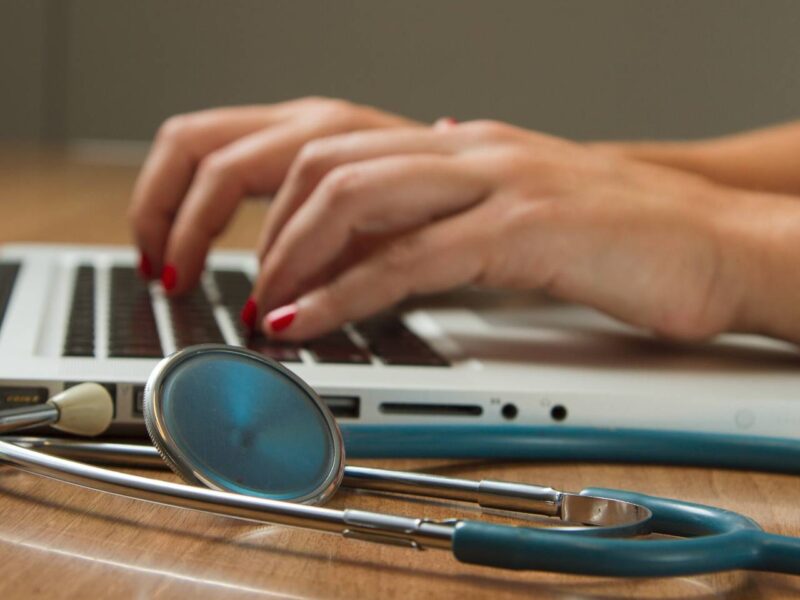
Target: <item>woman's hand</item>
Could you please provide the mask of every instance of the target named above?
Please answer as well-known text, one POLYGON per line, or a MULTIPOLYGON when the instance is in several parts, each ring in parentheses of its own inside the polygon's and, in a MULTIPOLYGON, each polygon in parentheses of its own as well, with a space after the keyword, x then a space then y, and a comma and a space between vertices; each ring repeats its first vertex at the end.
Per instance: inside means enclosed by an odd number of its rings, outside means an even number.
POLYGON ((269 106, 214 110, 173 118, 162 127, 136 187, 131 214, 145 275, 160 274, 166 291, 177 295, 196 284, 212 239, 224 228, 243 195, 275 194, 259 243, 260 270, 252 297, 242 312, 244 321, 277 338, 302 339, 319 335, 347 321, 362 319, 413 294, 436 292, 466 284, 507 288, 544 289, 557 297, 593 306, 622 320, 672 338, 694 340, 730 330, 760 332, 800 342, 800 289, 794 267, 800 231, 800 204, 793 198, 731 189, 700 176, 635 160, 606 147, 578 144, 493 122, 440 123, 433 128, 372 109, 334 100, 308 99, 269 106))
POLYGON ((752 258, 758 256, 759 224, 775 215, 759 203, 693 175, 628 160, 578 144, 491 122, 473 122, 455 126, 358 132, 309 142, 294 162, 275 201, 260 252, 262 266, 246 316, 265 315, 259 324, 273 337, 296 340, 317 336, 347 321, 362 319, 413 294, 432 293, 467 284, 504 288, 542 288, 557 297, 590 305, 626 321, 669 337, 690 340, 705 338, 726 330, 757 327, 747 304, 753 300, 748 285, 760 270, 752 258))
POLYGON ((307 98, 273 105, 224 108, 173 117, 161 127, 135 187, 129 215, 137 244, 141 251, 140 269, 145 277, 160 276, 168 293, 179 294, 195 285, 202 270, 212 239, 224 229, 242 198, 248 195, 274 194, 285 178, 288 168, 302 147, 311 140, 344 132, 376 128, 415 127, 415 122, 370 108, 338 100, 307 98))

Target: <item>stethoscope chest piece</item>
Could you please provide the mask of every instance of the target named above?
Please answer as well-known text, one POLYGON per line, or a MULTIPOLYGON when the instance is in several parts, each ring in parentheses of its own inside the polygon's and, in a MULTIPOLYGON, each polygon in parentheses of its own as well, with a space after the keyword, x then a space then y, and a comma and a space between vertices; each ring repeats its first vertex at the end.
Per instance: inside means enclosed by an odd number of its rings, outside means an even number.
POLYGON ((332 415, 313 390, 281 364, 241 348, 226 346, 194 346, 165 358, 151 374, 145 392, 144 413, 148 431, 156 447, 170 466, 188 482, 202 484, 212 488, 271 499, 305 503, 321 503, 336 491, 343 477, 344 455, 341 435, 332 415))

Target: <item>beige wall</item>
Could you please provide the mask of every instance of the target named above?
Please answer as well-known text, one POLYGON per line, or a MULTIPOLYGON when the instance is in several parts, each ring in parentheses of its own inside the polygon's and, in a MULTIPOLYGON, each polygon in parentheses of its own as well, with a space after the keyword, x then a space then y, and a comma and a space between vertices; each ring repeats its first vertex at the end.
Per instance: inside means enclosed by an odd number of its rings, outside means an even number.
POLYGON ((711 0, 686 2, 541 0, 353 0, 349 1, 203 0, 0 0, 0 67, 3 79, 0 103, 0 137, 24 137, 145 139, 168 114, 221 104, 270 101, 309 94, 326 94, 372 103, 426 120, 445 114, 463 118, 490 116, 572 137, 690 137, 707 135, 798 117, 800 105, 800 2, 711 0))

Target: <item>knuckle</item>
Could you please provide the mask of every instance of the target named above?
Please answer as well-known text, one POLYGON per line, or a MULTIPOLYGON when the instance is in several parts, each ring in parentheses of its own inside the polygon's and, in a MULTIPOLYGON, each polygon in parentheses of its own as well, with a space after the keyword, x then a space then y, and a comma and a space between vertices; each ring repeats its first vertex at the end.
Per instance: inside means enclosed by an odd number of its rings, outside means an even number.
POLYGON ((325 307, 325 311, 330 321, 333 321, 337 324, 343 320, 347 311, 348 303, 344 287, 337 280, 320 289, 320 300, 325 307))
POLYGON ((307 143, 302 147, 295 160, 294 169, 294 177, 302 182, 316 181, 327 171, 327 167, 331 162, 332 153, 330 149, 330 145, 325 140, 317 139, 307 143))
POLYGON ((348 101, 336 99, 326 99, 316 105, 314 111, 317 119, 323 123, 334 124, 341 128, 348 128, 358 119, 360 112, 358 107, 354 104, 348 101))
POLYGON ((361 168, 351 165, 346 165, 335 168, 326 175, 320 184, 320 199, 323 203, 340 205, 348 202, 355 197, 355 192, 361 184, 363 177, 361 168))
POLYGON ((299 107, 308 108, 313 108, 322 106, 336 100, 327 96, 317 95, 308 95, 293 101, 293 104, 299 107))
POLYGON ((235 174, 236 168, 236 163, 232 160, 223 152, 217 151, 209 154, 202 159, 199 164, 197 170, 199 176, 215 182, 220 182, 228 180, 235 174))
POLYGON ((179 114, 170 117, 164 121, 157 131, 156 138, 156 142, 174 145, 182 145, 194 130, 196 120, 193 114, 179 114))
POLYGON ((516 138, 516 129, 508 124, 493 120, 488 120, 484 119, 470 122, 464 125, 478 137, 482 139, 496 141, 504 141, 516 138))

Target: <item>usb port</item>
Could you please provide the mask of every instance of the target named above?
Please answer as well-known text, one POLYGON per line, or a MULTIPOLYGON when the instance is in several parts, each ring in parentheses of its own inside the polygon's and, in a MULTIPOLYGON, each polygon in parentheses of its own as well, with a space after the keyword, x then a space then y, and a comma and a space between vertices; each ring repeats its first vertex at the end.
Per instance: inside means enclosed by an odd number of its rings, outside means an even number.
POLYGON ((483 411, 481 405, 459 404, 439 404, 417 403, 404 403, 397 402, 393 403, 381 403, 379 407, 380 411, 385 414, 411 415, 430 416, 434 415, 439 416, 480 416, 483 411))
POLYGON ((358 418, 360 413, 360 398, 356 396, 321 395, 321 399, 336 418, 358 418))
POLYGON ((145 386, 135 386, 132 388, 133 406, 133 413, 138 416, 143 416, 145 386))

